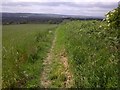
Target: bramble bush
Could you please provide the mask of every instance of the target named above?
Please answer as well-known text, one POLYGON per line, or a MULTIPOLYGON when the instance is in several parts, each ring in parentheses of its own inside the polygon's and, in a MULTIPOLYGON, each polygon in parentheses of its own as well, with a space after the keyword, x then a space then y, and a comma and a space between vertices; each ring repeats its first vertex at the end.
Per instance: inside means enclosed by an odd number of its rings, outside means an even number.
POLYGON ((120 28, 120 4, 116 9, 112 9, 114 10, 108 12, 106 15, 106 19, 104 19, 108 22, 107 23, 108 28, 120 28))

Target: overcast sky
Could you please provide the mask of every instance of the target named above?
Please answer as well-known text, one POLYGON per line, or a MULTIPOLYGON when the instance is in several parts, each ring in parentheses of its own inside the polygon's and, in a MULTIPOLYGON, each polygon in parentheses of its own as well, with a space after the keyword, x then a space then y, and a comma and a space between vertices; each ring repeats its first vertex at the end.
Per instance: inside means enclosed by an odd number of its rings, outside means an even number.
POLYGON ((6 0, 2 1, 2 12, 12 12, 17 13, 15 12, 24 13, 40 13, 55 14, 72 15, 77 15, 94 16, 104 16, 105 14, 106 13, 114 8, 116 8, 118 4, 119 0, 55 0, 57 1, 53 0, 6 0))

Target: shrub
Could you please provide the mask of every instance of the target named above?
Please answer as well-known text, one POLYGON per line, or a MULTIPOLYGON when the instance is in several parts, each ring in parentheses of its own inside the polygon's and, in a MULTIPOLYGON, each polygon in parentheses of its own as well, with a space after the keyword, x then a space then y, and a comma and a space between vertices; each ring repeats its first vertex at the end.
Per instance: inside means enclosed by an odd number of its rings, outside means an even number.
POLYGON ((106 19, 104 19, 108 22, 107 23, 108 28, 116 28, 120 27, 120 5, 115 9, 114 9, 106 14, 106 19))

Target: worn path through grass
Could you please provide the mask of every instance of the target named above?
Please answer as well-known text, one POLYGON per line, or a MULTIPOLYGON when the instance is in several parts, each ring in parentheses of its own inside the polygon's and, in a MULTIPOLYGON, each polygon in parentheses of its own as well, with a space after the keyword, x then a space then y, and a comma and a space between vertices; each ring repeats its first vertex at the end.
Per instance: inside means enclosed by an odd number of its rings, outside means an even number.
POLYGON ((59 50, 57 46, 58 42, 57 44, 56 42, 58 38, 57 39, 57 34, 56 32, 58 31, 56 31, 54 37, 50 51, 48 53, 46 58, 43 63, 43 70, 42 74, 40 78, 40 83, 41 85, 39 86, 46 88, 56 88, 60 87, 69 88, 73 86, 73 76, 69 69, 69 67, 67 55, 65 51, 64 47, 61 46, 61 50, 59 51, 57 50, 59 50))
POLYGON ((51 48, 47 55, 47 58, 44 60, 43 65, 44 67, 41 78, 40 81, 41 79, 41 86, 46 87, 48 87, 50 84, 51 83, 49 79, 48 80, 48 75, 50 72, 50 67, 51 69, 50 65, 52 64, 51 61, 52 61, 53 49, 55 45, 55 43, 56 37, 54 37, 51 48))

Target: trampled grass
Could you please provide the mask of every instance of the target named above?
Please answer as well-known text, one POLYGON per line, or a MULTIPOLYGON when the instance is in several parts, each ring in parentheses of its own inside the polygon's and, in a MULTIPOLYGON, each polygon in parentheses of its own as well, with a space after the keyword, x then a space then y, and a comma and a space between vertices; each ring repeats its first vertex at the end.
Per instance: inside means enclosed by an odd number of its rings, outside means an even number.
POLYGON ((44 58, 46 58, 47 53, 50 47, 51 47, 51 43, 54 36, 54 32, 56 25, 44 24, 26 24, 24 25, 7 25, 3 26, 3 48, 2 65, 2 69, 3 73, 2 74, 3 84, 3 88, 10 87, 31 87, 39 87, 40 85, 40 74, 42 70, 42 63, 44 58))

